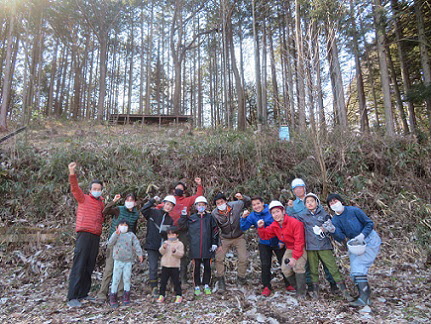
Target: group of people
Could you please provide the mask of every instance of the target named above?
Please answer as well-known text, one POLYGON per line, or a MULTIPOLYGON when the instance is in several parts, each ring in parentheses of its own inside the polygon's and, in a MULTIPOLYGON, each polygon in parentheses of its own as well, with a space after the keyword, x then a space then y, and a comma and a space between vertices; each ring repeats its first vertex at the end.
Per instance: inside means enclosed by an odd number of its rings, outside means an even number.
POLYGON ((286 291, 295 291, 298 299, 305 299, 307 284, 313 298, 319 298, 319 262, 323 264, 326 279, 330 282, 332 291, 339 290, 352 306, 364 306, 370 304, 370 289, 367 278, 367 274, 379 251, 381 241, 374 229, 373 221, 359 208, 345 205, 340 195, 331 193, 327 198, 327 204, 335 214, 332 218, 324 209, 317 195, 307 192, 303 179, 293 179, 292 189, 296 199, 288 202, 287 207, 275 199, 268 206, 260 196, 249 197, 238 192, 232 202, 221 192, 212 199, 216 207, 210 212, 208 200, 204 197, 201 178, 195 178, 197 189, 196 195, 185 197, 186 185, 182 181, 176 184, 172 195, 165 196, 163 200, 156 196, 150 199, 139 209, 139 202, 134 194, 126 194, 124 205, 117 206, 121 197, 118 193, 111 202, 105 205, 101 196, 103 185, 98 179, 91 182, 88 193, 84 193, 79 186, 75 172, 76 163, 69 163, 69 180, 72 193, 78 203, 76 222, 77 234, 72 267, 69 280, 68 305, 72 307, 81 306, 82 300, 105 300, 109 297, 111 307, 118 307, 121 294, 123 306, 130 303, 132 265, 137 258, 142 263, 144 259, 143 252, 136 234, 137 224, 141 214, 146 220, 146 237, 144 247, 146 251, 149 271, 149 282, 152 294, 160 304, 165 301, 167 284, 171 279, 175 293, 175 303, 182 303, 182 291, 186 284, 190 260, 192 264, 194 295, 211 294, 211 261, 215 260, 215 277, 219 291, 226 291, 225 268, 224 262, 227 253, 233 246, 237 253, 237 285, 247 285, 248 250, 244 233, 251 227, 257 228, 259 239, 259 251, 261 266, 262 295, 267 297, 272 294, 271 277, 272 258, 274 254, 280 264, 286 291), (106 262, 100 288, 96 298, 89 296, 91 278, 99 248, 100 237, 104 220, 108 215, 112 217, 106 254, 106 262), (359 295, 355 299, 350 296, 336 262, 330 236, 339 242, 347 241, 350 260, 350 274, 358 289, 359 295), (159 276, 159 262, 162 269, 159 276), (252 212, 247 211, 251 205, 252 212))

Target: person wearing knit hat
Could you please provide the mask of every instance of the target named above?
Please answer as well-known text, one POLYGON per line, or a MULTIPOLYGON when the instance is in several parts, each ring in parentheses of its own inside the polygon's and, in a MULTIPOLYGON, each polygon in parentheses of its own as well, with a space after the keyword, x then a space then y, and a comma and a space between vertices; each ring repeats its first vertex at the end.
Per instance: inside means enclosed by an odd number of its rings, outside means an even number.
POLYGON ((315 299, 319 298, 319 261, 326 267, 337 284, 343 295, 348 301, 353 301, 353 299, 349 294, 338 268, 335 257, 332 252, 333 248, 330 238, 323 232, 322 227, 325 222, 330 220, 330 216, 323 208, 320 203, 318 196, 313 193, 308 193, 304 198, 304 200, 307 211, 296 218, 304 224, 307 256, 308 264, 309 262, 310 275, 313 287, 312 297, 315 299))
POLYGON ((327 202, 329 206, 335 213, 332 221, 324 224, 323 228, 333 236, 337 241, 342 242, 348 240, 348 247, 351 245, 365 246, 365 249, 359 254, 349 248, 350 270, 350 275, 353 279, 359 292, 359 297, 354 301, 349 304, 356 307, 370 305, 370 295, 371 291, 367 277, 368 271, 374 262, 380 250, 381 240, 374 228, 374 223, 360 208, 352 206, 345 206, 343 200, 339 194, 330 194, 327 198, 327 202))

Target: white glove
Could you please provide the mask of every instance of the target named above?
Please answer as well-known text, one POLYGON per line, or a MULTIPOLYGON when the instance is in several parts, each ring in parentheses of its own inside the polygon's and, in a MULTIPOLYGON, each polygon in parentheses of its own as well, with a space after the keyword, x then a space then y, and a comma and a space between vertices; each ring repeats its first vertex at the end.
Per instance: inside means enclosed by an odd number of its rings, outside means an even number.
POLYGON ((354 240, 358 241, 361 245, 362 243, 363 245, 365 237, 363 233, 361 233, 355 237, 354 240))
POLYGON ((327 221, 322 224, 323 228, 327 231, 331 233, 334 233, 336 229, 335 228, 335 227, 332 222, 331 219, 328 219, 327 221))
POLYGON ((211 252, 217 251, 215 250, 219 247, 216 245, 212 245, 210 251, 211 252))
POLYGON ((156 195, 156 196, 153 197, 153 199, 157 202, 158 202, 162 199, 160 197, 156 195))

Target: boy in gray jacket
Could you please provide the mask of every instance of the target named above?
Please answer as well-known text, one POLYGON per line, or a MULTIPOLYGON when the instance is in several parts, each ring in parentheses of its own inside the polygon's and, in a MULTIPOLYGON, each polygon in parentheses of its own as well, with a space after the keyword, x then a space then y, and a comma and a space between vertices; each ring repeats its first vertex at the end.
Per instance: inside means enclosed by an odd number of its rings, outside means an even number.
POLYGON ((110 303, 111 307, 115 308, 118 307, 117 292, 119 283, 121 276, 123 277, 124 289, 123 300, 123 304, 126 305, 130 304, 130 291, 132 267, 136 254, 142 264, 143 260, 143 252, 138 239, 133 232, 128 232, 129 226, 128 222, 124 219, 119 221, 116 231, 113 233, 108 242, 108 247, 113 247, 113 253, 114 265, 112 282, 111 286, 110 303))
POLYGON ((335 257, 332 250, 333 250, 332 244, 329 237, 326 236, 322 227, 325 222, 330 219, 330 215, 326 212, 320 204, 320 201, 316 195, 312 193, 308 193, 304 198, 305 207, 307 208, 306 212, 296 215, 297 219, 304 223, 307 258, 309 263, 311 279, 313 286, 313 298, 317 299, 319 296, 319 274, 318 270, 319 264, 319 260, 326 266, 345 298, 349 301, 353 300, 349 294, 337 266, 335 257))

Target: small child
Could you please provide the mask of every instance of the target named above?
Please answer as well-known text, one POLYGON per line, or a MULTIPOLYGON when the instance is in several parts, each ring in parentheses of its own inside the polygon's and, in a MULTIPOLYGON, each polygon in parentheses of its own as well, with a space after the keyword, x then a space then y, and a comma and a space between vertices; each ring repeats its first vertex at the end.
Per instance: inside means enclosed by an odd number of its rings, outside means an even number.
POLYGON ((312 193, 308 193, 304 198, 304 200, 307 211, 301 214, 297 215, 297 219, 304 223, 307 258, 309 263, 311 279, 313 286, 313 298, 316 299, 319 297, 319 274, 318 270, 319 266, 319 260, 326 266, 345 298, 349 301, 353 300, 349 294, 337 266, 335 257, 332 252, 333 248, 329 237, 326 236, 323 230, 323 225, 330 217, 320 204, 320 201, 316 195, 312 193))
POLYGON ((130 304, 130 295, 131 279, 132 267, 135 255, 137 255, 141 264, 143 261, 143 252, 138 239, 133 232, 128 232, 129 224, 125 219, 120 220, 116 230, 109 239, 108 243, 108 247, 113 247, 113 256, 114 262, 113 275, 111 287, 110 302, 111 307, 115 308, 118 307, 117 292, 120 279, 122 275, 124 285, 123 304, 126 305, 130 304))
POLYGON ((219 244, 219 233, 217 224, 209 211, 207 211, 208 203, 206 197, 200 196, 195 199, 195 206, 198 211, 189 217, 183 214, 178 222, 181 228, 187 229, 189 240, 190 257, 193 261, 194 270, 193 273, 194 284, 195 288, 194 293, 197 297, 201 294, 200 285, 204 285, 204 293, 208 295, 212 293, 209 285, 211 280, 211 259, 215 257, 215 252, 219 244), (204 267, 203 277, 201 281, 201 263, 204 267))
POLYGON ((167 283, 170 277, 173 283, 176 295, 175 303, 182 303, 182 296, 181 283, 179 279, 180 267, 181 259, 184 254, 184 246, 182 242, 178 240, 178 228, 174 226, 168 227, 167 234, 168 240, 165 241, 159 249, 159 252, 162 254, 161 263, 162 268, 160 286, 160 294, 157 300, 158 304, 164 302, 167 283))

